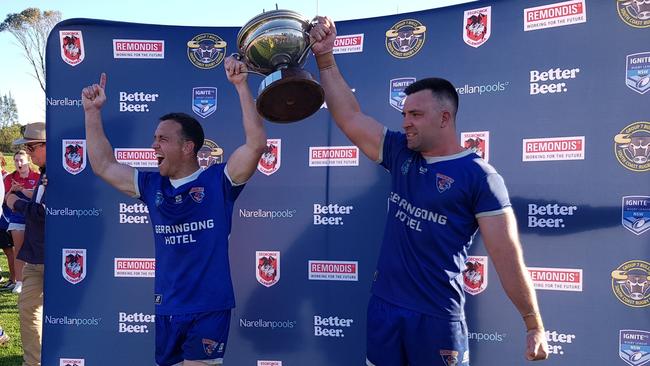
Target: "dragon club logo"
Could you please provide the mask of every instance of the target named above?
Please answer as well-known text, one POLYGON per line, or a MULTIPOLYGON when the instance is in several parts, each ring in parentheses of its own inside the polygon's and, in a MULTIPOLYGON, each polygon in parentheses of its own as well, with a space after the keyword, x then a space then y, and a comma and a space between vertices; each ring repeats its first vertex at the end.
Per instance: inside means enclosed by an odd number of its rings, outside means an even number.
POLYGON ((69 173, 75 175, 84 170, 86 166, 86 141, 83 139, 64 139, 62 142, 62 163, 65 170, 69 173))
POLYGON ((72 284, 79 284, 86 276, 86 249, 62 249, 62 272, 63 278, 72 284))
POLYGON ((258 282, 266 287, 270 287, 278 283, 280 279, 280 251, 256 251, 256 277, 258 282))

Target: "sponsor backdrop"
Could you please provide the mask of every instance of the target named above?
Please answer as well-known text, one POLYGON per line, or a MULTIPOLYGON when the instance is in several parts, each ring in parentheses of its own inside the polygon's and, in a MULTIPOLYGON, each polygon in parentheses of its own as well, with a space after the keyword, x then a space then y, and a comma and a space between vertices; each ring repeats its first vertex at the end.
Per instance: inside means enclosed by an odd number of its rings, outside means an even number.
MULTIPOLYGON (((460 93, 459 143, 482 153, 507 181, 527 260, 544 316, 551 355, 547 365, 650 365, 650 58, 650 3, 636 0, 512 1, 479 2, 435 10, 338 23, 337 60, 365 111, 393 129, 400 129, 405 86, 432 74, 452 80, 460 93)), ((151 365, 154 347, 153 244, 147 206, 121 194, 93 175, 87 160, 80 91, 106 71, 108 101, 104 108, 105 128, 119 161, 143 169, 156 169, 156 159, 150 146, 158 117, 173 110, 193 114, 206 129, 206 141, 198 157, 201 167, 224 161, 244 141, 238 97, 223 72, 223 57, 236 51, 237 27, 175 27, 74 19, 58 24, 48 42, 47 108, 50 190, 47 223, 47 252, 43 364, 48 365, 151 365)), ((361 365, 365 359, 365 311, 382 232, 389 185, 388 174, 363 156, 338 129, 325 107, 300 123, 285 125, 268 123, 268 148, 255 174, 236 203, 229 251, 238 306, 233 312, 226 365, 361 365)), ((525 327, 502 289, 479 236, 470 253, 465 274, 471 358, 474 365, 523 364, 525 327)), ((249 81, 255 91, 262 78, 251 74, 249 81)), ((317 74, 312 57, 305 68, 317 74)), ((418 225, 414 215, 404 225, 418 225)), ((192 240, 179 235, 178 243, 192 240)))

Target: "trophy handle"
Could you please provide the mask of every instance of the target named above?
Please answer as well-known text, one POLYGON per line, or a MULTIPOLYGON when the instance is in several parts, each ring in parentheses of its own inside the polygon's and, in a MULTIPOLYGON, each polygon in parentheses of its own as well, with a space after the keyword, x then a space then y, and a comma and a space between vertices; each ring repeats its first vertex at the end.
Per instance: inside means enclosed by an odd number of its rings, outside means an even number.
POLYGON ((310 43, 305 49, 299 58, 298 57, 297 64, 299 65, 303 62, 304 58, 308 55, 308 53, 311 49, 315 42, 310 42, 310 43))
MULTIPOLYGON (((304 59, 308 54, 315 42, 311 41, 311 37, 308 38, 310 38, 310 42, 298 59, 296 64, 300 65, 304 60, 304 59)), ((313 27, 317 24, 317 17, 314 17, 309 23, 306 29, 305 28, 305 32, 309 33, 313 27)))
MULTIPOLYGON (((230 55, 236 59, 236 60, 244 62, 246 64, 245 56, 243 56, 239 53, 234 53, 230 55)), ((255 74, 261 76, 265 78, 267 75, 264 74, 256 71, 250 70, 249 70, 244 73, 248 73, 255 74)))

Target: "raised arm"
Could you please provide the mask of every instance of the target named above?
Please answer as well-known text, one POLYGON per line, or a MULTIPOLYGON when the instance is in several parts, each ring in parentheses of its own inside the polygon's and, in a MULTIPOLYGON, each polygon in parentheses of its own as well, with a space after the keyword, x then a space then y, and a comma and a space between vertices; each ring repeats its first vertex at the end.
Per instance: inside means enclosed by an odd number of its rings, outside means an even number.
POLYGON ((503 215, 478 217, 480 232, 487 250, 494 264, 504 290, 521 315, 527 328, 526 343, 527 348, 525 356, 529 360, 543 360, 547 358, 547 344, 544 327, 539 309, 535 292, 524 262, 522 251, 518 236, 516 221, 512 209, 508 208, 503 215))
POLYGON ((227 164, 228 174, 234 183, 245 183, 252 175, 255 171, 260 158, 266 147, 266 133, 263 125, 263 121, 257 112, 250 89, 247 82, 247 69, 244 63, 237 60, 232 56, 225 59, 224 66, 228 80, 234 85, 239 97, 242 113, 242 122, 244 129, 246 139, 244 144, 237 148, 229 158, 227 164))
POLYGON ((106 84, 106 74, 102 73, 99 84, 94 84, 83 89, 82 92, 82 99, 85 115, 85 120, 86 136, 89 160, 92 167, 93 172, 111 185, 129 196, 134 196, 136 192, 134 178, 134 168, 118 163, 115 158, 113 153, 113 149, 104 132, 101 114, 101 110, 106 100, 105 88, 106 84))
POLYGON ((380 158, 381 145, 384 126, 373 118, 362 113, 357 100, 338 68, 333 53, 333 47, 336 36, 336 28, 334 22, 328 17, 317 17, 317 22, 310 32, 310 37, 313 43, 312 50, 315 56, 320 72, 320 80, 325 92, 325 98, 327 106, 337 125, 349 139, 363 151, 371 160, 376 161, 380 158))

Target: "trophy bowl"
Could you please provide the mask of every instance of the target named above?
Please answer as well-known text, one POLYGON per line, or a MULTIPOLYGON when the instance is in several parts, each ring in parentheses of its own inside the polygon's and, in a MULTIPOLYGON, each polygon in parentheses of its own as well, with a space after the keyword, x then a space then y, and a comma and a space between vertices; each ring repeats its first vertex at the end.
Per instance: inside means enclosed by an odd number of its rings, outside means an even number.
POLYGON ((247 66, 250 72, 260 74, 265 77, 259 87, 256 107, 261 116, 271 122, 286 123, 295 122, 308 117, 320 109, 324 101, 324 91, 318 82, 303 67, 311 47, 309 40, 310 21, 299 13, 288 10, 272 10, 258 15, 246 23, 237 34, 239 57, 247 66))

